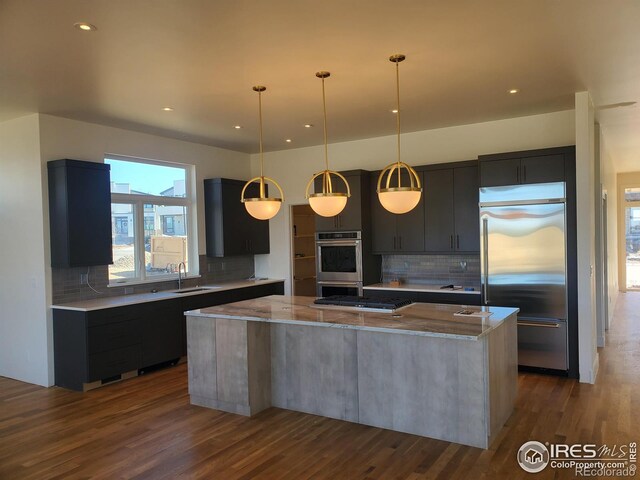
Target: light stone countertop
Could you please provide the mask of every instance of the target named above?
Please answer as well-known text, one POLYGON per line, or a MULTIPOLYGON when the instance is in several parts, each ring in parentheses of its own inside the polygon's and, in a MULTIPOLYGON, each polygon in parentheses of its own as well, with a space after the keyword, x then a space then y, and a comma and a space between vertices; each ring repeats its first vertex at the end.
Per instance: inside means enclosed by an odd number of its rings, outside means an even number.
POLYGON ((225 282, 197 287, 185 287, 184 290, 189 290, 193 288, 204 288, 206 289, 192 292, 176 293, 177 290, 160 291, 155 293, 146 293, 104 297, 61 304, 51 305, 51 308, 58 309, 80 311, 90 311, 117 307, 163 300, 182 298, 188 296, 204 294, 274 283, 284 282, 282 279, 261 279, 257 280, 244 280, 225 282))
POLYGON ((463 307, 454 305, 416 303, 398 310, 396 314, 372 312, 362 312, 337 308, 325 309, 313 306, 314 297, 288 296, 273 295, 265 297, 185 312, 189 316, 218 318, 275 323, 354 329, 411 335, 440 337, 471 340, 479 339, 501 324, 509 317, 517 313, 520 309, 504 307, 464 307, 466 309, 493 312, 488 318, 453 316, 463 307))
POLYGON ((379 283, 375 284, 369 285, 363 287, 363 290, 374 289, 379 290, 402 291, 424 292, 437 293, 445 293, 479 295, 481 292, 477 286, 461 286, 464 288, 455 290, 451 289, 443 289, 439 288, 444 284, 419 284, 411 283, 401 284, 398 286, 393 286, 388 283, 379 283), (475 288, 473 291, 465 291, 464 287, 475 288))

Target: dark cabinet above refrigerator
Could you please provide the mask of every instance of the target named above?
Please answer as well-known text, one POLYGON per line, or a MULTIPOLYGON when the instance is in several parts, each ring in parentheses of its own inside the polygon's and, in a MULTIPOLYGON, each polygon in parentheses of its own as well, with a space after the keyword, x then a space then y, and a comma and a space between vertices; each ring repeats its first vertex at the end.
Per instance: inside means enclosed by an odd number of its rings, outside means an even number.
POLYGON ((563 182, 567 180, 566 170, 571 166, 566 163, 575 156, 575 146, 569 146, 535 150, 484 155, 479 156, 480 168, 480 186, 484 187, 559 182, 563 182))

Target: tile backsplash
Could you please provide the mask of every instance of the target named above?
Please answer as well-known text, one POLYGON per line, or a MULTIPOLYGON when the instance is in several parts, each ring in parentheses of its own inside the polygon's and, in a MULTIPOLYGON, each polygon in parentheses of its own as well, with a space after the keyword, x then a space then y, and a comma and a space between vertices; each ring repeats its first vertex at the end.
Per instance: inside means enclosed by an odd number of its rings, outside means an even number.
POLYGON ((398 279, 404 283, 425 284, 452 284, 480 288, 480 260, 479 255, 461 255, 383 255, 382 262, 382 271, 383 283, 398 279))
MULTIPOLYGON (((108 287, 108 266, 101 266, 70 268, 52 268, 52 303, 57 304, 103 297, 124 295, 134 293, 147 293, 154 289, 159 291, 177 289, 177 280, 164 281, 127 286, 108 287), (91 286, 80 284, 80 275, 85 273, 89 272, 88 280, 91 286)), ((199 263, 200 277, 184 280, 184 287, 192 287, 220 282, 246 279, 254 275, 254 259, 252 255, 217 258, 210 258, 205 255, 199 255, 199 263)))

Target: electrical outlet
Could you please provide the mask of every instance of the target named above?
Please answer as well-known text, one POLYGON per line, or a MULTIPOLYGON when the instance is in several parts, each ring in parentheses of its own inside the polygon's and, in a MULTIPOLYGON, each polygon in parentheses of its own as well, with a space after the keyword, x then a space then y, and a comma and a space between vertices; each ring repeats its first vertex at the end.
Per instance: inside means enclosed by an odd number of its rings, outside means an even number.
POLYGON ((87 285, 88 283, 88 274, 86 273, 81 273, 80 276, 80 284, 83 285, 87 285))

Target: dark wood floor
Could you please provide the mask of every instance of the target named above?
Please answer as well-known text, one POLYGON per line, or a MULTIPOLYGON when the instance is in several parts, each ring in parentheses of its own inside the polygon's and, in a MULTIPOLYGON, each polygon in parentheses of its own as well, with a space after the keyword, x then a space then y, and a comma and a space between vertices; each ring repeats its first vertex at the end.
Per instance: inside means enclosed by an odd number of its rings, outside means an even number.
MULTIPOLYGON (((483 450, 310 415, 272 408, 251 419, 189 405, 187 391, 186 365, 179 366, 81 394, 54 388, 47 389, 0 377, 0 479, 146 478, 151 479, 195 478, 220 479, 286 478, 291 479, 407 479, 430 478, 506 479, 535 477, 521 471, 516 462, 516 453, 521 444, 530 439, 553 442, 579 442, 619 444, 640 440, 640 293, 620 294, 607 348, 601 351, 599 380, 593 386, 566 379, 530 374, 520 374, 517 408, 491 449, 483 450)), ((574 478, 569 471, 556 471, 548 468, 534 478, 574 478)))

